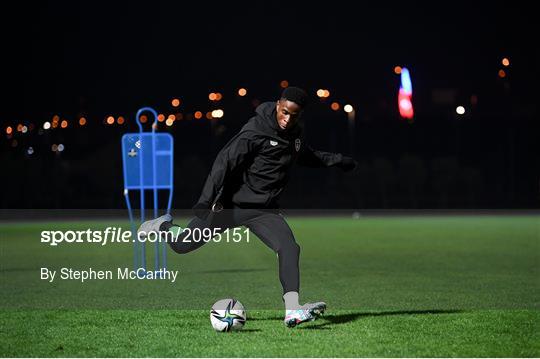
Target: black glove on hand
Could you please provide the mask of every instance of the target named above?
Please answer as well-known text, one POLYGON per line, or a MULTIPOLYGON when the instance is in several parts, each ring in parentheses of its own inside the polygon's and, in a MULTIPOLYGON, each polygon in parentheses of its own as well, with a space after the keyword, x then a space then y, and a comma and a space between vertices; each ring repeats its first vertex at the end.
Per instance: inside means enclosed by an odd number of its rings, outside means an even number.
POLYGON ((350 157, 344 156, 343 157, 340 166, 341 169, 346 172, 354 170, 357 167, 358 163, 357 161, 350 157))

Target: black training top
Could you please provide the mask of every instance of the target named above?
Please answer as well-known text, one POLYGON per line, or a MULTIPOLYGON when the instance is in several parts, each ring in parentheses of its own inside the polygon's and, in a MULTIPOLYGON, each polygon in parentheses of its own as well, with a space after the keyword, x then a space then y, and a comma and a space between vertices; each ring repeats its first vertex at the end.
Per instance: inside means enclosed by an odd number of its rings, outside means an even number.
POLYGON ((234 205, 243 208, 278 208, 277 201, 288 181, 291 166, 296 162, 302 165, 312 167, 327 167, 339 165, 343 155, 313 150, 303 142, 301 125, 297 124, 290 129, 281 130, 277 123, 276 102, 265 102, 257 107, 256 114, 223 148, 216 157, 211 172, 206 181, 200 197, 194 208, 198 216, 205 218, 212 206, 218 201, 226 208, 234 205))

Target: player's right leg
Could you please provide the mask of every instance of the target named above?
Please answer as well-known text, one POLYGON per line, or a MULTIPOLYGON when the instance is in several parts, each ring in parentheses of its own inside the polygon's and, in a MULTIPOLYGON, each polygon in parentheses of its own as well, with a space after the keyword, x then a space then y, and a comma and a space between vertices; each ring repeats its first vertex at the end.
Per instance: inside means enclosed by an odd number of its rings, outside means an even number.
POLYGON ((171 214, 166 214, 157 218, 143 222, 137 232, 138 238, 144 238, 150 235, 151 232, 153 237, 153 235, 159 236, 160 240, 165 240, 175 252, 182 254, 190 252, 200 247, 206 243, 199 237, 194 236, 194 233, 202 233, 205 228, 210 228, 211 226, 206 222, 196 217, 189 223, 187 227, 183 228, 177 225, 173 224, 171 214))
POLYGON ((137 231, 137 236, 142 239, 147 237, 151 233, 159 234, 160 228, 164 223, 168 223, 172 222, 172 216, 168 213, 157 218, 143 222, 140 226, 137 231))
POLYGON ((195 216, 186 227, 181 227, 172 223, 172 217, 168 214, 162 216, 155 219, 144 222, 138 229, 138 236, 142 238, 146 237, 149 233, 154 232, 159 233, 160 240, 166 240, 169 245, 176 253, 183 254, 196 250, 206 243, 210 241, 212 236, 222 232, 235 225, 230 212, 223 211, 218 214, 210 215, 206 221, 195 216))
POLYGON ((209 235, 217 232, 221 232, 226 229, 215 225, 214 223, 210 223, 197 217, 194 217, 187 226, 183 228, 174 224, 171 222, 164 223, 161 227, 161 231, 167 231, 171 234, 167 236, 167 241, 169 245, 176 253, 185 254, 195 250, 199 248, 212 239, 209 235))

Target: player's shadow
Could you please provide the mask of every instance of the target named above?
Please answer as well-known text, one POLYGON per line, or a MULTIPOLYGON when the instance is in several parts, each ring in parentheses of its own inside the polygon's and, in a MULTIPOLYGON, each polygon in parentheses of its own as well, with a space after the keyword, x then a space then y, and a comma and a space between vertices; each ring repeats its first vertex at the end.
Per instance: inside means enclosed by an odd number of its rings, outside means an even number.
POLYGON ((345 314, 330 315, 326 315, 320 318, 321 321, 311 325, 303 327, 300 329, 312 330, 329 329, 328 326, 342 324, 355 321, 362 318, 371 317, 406 315, 418 315, 429 314, 433 315, 442 314, 462 313, 462 310, 442 310, 435 309, 431 310, 421 310, 399 311, 375 312, 361 312, 345 314))

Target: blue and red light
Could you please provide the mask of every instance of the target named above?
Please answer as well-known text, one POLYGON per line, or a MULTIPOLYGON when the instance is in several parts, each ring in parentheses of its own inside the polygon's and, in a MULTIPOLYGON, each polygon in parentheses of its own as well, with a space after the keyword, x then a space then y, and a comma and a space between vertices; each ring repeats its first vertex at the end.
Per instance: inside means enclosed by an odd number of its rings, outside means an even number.
POLYGON ((412 85, 408 69, 403 67, 401 70, 401 83, 398 96, 398 102, 399 112, 402 118, 408 119, 412 119, 414 115, 414 111, 412 103, 412 85))

